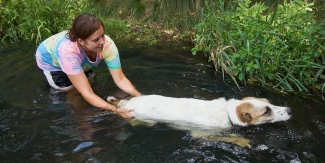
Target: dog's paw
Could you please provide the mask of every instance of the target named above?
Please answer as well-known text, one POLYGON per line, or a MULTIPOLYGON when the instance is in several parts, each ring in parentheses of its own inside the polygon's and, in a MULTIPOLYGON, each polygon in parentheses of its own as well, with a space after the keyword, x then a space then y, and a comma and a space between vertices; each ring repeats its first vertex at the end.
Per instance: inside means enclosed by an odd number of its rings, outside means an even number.
POLYGON ((106 100, 108 100, 106 101, 112 104, 114 104, 118 102, 120 100, 118 100, 113 96, 108 96, 106 100))

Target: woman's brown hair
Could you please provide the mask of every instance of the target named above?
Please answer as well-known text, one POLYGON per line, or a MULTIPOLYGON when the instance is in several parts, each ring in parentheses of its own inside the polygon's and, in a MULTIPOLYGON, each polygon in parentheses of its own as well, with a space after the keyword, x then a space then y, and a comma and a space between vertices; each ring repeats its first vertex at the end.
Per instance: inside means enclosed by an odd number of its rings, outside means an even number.
POLYGON ((72 26, 68 31, 67 35, 69 39, 73 42, 77 41, 79 39, 85 40, 86 39, 90 36, 97 30, 102 26, 104 29, 105 31, 105 28, 103 22, 99 19, 97 18, 93 15, 86 13, 85 13, 78 15, 74 20, 72 26))

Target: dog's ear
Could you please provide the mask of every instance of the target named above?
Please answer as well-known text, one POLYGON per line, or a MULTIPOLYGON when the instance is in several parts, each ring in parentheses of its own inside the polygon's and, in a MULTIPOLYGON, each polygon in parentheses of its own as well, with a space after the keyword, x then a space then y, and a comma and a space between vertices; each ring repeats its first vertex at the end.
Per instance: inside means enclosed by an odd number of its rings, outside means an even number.
POLYGON ((245 113, 241 115, 240 119, 244 122, 250 122, 252 119, 251 115, 249 113, 245 113))
POLYGON ((250 113, 251 113, 251 111, 253 107, 251 103, 245 102, 237 106, 236 110, 238 118, 239 119, 247 125, 249 123, 253 120, 253 119, 250 113))
POLYGON ((262 98, 250 97, 246 97, 241 100, 254 99, 255 99, 265 102, 270 103, 266 98, 262 98))

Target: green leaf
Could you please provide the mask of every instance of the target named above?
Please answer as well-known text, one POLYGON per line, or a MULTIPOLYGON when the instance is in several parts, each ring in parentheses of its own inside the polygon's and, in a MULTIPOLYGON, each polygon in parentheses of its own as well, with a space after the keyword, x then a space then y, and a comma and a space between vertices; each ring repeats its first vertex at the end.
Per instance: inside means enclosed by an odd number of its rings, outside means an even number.
POLYGON ((256 69, 259 69, 261 67, 257 64, 255 64, 252 66, 256 69))
POLYGON ((303 71, 304 76, 309 77, 311 76, 311 73, 308 71, 303 71))
POLYGON ((247 66, 246 68, 246 72, 250 71, 251 70, 251 66, 247 66))
POLYGON ((323 72, 325 68, 325 67, 321 67, 323 68, 319 69, 314 77, 314 82, 313 80, 313 84, 323 72))
POLYGON ((266 74, 269 80, 271 80, 273 78, 273 74, 272 73, 268 73, 266 74))
POLYGON ((240 73, 239 76, 239 80, 242 81, 243 80, 245 75, 243 74, 245 73, 240 73))
POLYGON ((233 58, 239 58, 240 56, 240 54, 239 53, 235 53, 232 57, 233 58))
POLYGON ((259 58, 261 58, 261 55, 259 53, 255 53, 254 56, 254 57, 259 58))

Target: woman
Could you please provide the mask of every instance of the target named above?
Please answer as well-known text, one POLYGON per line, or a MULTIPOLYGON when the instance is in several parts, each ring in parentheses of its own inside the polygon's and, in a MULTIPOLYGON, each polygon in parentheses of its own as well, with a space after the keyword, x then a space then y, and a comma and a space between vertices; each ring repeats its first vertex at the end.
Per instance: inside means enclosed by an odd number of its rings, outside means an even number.
POLYGON ((108 36, 104 34, 105 29, 101 20, 90 14, 84 13, 76 17, 70 29, 57 34, 50 37, 41 43, 38 48, 36 54, 36 59, 38 67, 43 70, 43 72, 47 80, 52 87, 59 90, 64 91, 70 90, 76 88, 86 101, 92 105, 106 110, 110 110, 117 114, 118 114, 125 118, 133 118, 129 110, 124 108, 118 109, 101 98, 94 93, 87 78, 92 76, 91 68, 97 66, 100 60, 104 60, 108 67, 110 73, 116 85, 125 92, 133 96, 139 96, 142 94, 137 91, 130 81, 126 78, 121 68, 118 50, 115 44, 108 36))

